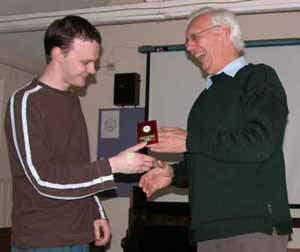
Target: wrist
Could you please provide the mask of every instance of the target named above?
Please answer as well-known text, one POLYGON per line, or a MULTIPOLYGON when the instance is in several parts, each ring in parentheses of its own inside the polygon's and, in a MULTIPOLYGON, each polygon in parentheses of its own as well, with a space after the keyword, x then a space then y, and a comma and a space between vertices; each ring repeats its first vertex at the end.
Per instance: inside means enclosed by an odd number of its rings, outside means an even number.
POLYGON ((172 180, 174 176, 174 170, 172 166, 168 165, 167 168, 169 170, 169 174, 171 179, 172 180))
POLYGON ((108 159, 109 163, 111 167, 112 173, 118 173, 118 169, 116 157, 112 157, 108 159))

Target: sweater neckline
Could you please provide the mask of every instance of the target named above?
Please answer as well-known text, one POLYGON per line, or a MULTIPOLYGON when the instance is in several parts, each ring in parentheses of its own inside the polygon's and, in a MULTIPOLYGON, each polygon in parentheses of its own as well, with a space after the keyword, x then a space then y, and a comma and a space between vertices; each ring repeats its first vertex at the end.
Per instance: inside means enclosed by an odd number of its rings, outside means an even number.
POLYGON ((69 95, 71 93, 70 90, 60 90, 52 87, 36 78, 35 80, 34 78, 34 81, 36 84, 37 85, 43 86, 42 87, 57 93, 65 95, 69 95))

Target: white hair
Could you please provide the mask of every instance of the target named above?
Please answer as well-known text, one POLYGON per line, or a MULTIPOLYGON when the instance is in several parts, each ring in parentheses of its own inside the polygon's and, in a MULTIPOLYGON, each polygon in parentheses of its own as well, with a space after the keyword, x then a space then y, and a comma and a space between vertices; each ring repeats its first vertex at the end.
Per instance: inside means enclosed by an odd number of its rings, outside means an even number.
POLYGON ((211 19, 212 25, 221 25, 226 26, 230 28, 230 39, 232 42, 234 46, 239 53, 242 53, 244 48, 244 42, 242 38, 242 33, 240 27, 240 26, 234 13, 231 12, 225 9, 217 9, 209 7, 205 7, 195 11, 191 13, 191 14, 188 20, 188 23, 190 23, 196 18, 203 15, 208 15, 211 19))

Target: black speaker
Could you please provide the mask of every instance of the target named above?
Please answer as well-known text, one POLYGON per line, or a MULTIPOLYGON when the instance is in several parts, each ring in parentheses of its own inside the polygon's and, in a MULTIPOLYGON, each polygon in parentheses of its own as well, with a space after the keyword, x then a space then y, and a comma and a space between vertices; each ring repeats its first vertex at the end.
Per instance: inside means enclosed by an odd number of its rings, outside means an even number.
POLYGON ((119 74, 115 74, 114 83, 114 105, 121 106, 129 105, 133 105, 135 106, 139 105, 140 81, 140 75, 137 73, 117 73, 119 74))

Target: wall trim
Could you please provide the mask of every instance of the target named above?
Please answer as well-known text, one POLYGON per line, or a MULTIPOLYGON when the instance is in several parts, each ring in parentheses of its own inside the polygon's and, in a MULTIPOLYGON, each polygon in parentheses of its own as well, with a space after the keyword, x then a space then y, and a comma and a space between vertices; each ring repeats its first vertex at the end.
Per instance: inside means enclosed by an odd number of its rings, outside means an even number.
POLYGON ((167 0, 169 1, 157 2, 148 2, 136 4, 117 5, 106 7, 80 9, 63 11, 26 14, 20 15, 0 16, 0 33, 10 33, 32 31, 43 30, 55 19, 71 14, 80 15, 90 20, 95 25, 101 25, 120 24, 138 22, 156 21, 178 19, 182 19, 188 16, 192 11, 205 6, 210 6, 230 9, 238 14, 250 13, 273 12, 291 11, 300 10, 300 0, 246 0, 242 1, 232 0, 214 0, 211 4, 206 0, 167 0))

